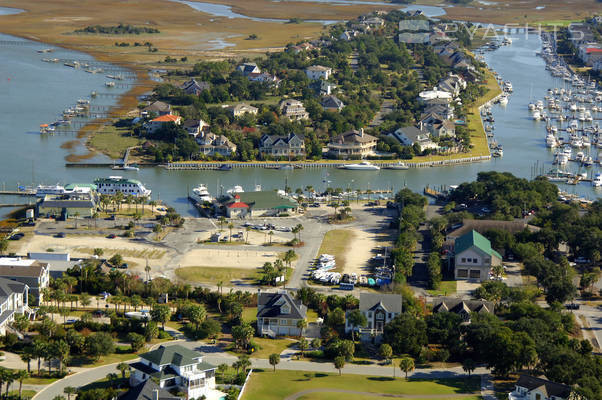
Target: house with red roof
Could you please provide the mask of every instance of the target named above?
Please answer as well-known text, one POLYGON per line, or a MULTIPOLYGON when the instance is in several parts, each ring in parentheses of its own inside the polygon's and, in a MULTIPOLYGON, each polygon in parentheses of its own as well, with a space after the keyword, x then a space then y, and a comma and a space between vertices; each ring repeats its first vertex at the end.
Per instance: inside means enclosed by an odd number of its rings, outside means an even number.
POLYGON ((240 195, 235 194, 232 202, 226 204, 226 213, 228 218, 239 217, 244 217, 248 213, 249 209, 249 205, 241 201, 240 195))
POLYGON ((171 123, 178 125, 180 125, 183 119, 179 116, 171 114, 165 114, 167 115, 162 115, 153 119, 145 124, 144 127, 146 128, 147 132, 152 133, 163 127, 165 125, 171 123))

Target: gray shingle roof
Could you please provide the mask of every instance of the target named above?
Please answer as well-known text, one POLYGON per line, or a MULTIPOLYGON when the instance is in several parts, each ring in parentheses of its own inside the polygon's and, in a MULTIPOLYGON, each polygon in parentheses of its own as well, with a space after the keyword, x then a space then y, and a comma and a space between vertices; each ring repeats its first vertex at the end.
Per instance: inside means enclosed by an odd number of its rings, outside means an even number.
POLYGON ((23 283, 4 278, 0 278, 0 303, 3 303, 10 296, 14 293, 23 293, 27 285, 23 283))
POLYGON ((459 298, 442 297, 434 300, 433 303, 433 312, 438 312, 447 311, 457 313, 463 310, 468 312, 485 313, 494 313, 495 306, 493 302, 482 300, 463 300, 459 298))
POLYGON ((389 312, 396 313, 402 313, 402 296, 395 294, 364 293, 360 293, 360 307, 359 305, 361 311, 367 311, 373 309, 376 305, 382 304, 383 308, 389 312))
POLYGON ((127 392, 119 396, 117 400, 155 400, 154 392, 158 390, 158 400, 182 400, 181 397, 175 396, 170 393, 164 389, 160 388, 157 384, 150 379, 147 380, 131 388, 127 392))
POLYGON ((159 365, 169 364, 178 366, 195 364, 202 357, 201 353, 188 349, 180 345, 172 345, 170 346, 161 346, 157 349, 147 353, 141 354, 140 357, 153 363, 159 365))
POLYGON ((301 301, 293 299, 293 297, 288 293, 277 293, 261 292, 258 297, 258 308, 257 317, 262 318, 266 317, 273 318, 278 317, 296 319, 306 319, 307 307, 301 303, 301 301), (290 313, 286 314, 281 314, 281 305, 276 304, 281 300, 290 305, 290 313))
POLYGON ((518 386, 523 387, 530 391, 536 389, 541 388, 542 392, 548 397, 552 396, 567 399, 570 395, 572 391, 571 387, 566 385, 553 382, 547 380, 542 378, 539 378, 527 375, 521 374, 516 384, 518 386))

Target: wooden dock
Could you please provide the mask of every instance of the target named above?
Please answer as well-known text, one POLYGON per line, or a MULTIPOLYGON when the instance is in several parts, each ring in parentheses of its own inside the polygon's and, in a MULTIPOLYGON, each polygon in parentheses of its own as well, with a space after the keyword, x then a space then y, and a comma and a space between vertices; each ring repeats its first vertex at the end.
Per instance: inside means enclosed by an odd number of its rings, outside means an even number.
POLYGON ((445 194, 427 186, 427 187, 424 188, 423 193, 428 196, 432 197, 436 199, 442 199, 446 198, 446 195, 445 194))
POLYGON ((22 191, 16 190, 2 190, 1 192, 0 190, 0 195, 4 195, 23 196, 33 196, 37 195, 35 191, 27 190, 22 191))

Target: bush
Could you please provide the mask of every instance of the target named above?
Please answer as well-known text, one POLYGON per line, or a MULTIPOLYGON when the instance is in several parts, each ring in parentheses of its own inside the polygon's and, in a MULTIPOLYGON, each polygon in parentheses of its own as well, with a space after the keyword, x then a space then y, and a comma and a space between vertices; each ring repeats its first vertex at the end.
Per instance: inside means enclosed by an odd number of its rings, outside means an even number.
POLYGON ((161 339, 172 339, 172 336, 167 332, 163 330, 160 330, 159 333, 158 338, 161 339))
POLYGON ((305 357, 309 358, 322 359, 324 358, 324 351, 322 350, 311 350, 313 351, 309 351, 305 352, 305 357))

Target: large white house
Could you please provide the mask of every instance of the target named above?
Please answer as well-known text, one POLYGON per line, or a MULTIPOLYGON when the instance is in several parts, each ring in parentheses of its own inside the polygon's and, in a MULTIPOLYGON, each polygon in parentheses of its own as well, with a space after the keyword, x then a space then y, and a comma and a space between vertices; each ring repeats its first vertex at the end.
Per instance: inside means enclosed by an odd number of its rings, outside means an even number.
POLYGON ((314 65, 306 68, 305 72, 308 78, 312 80, 318 80, 322 79, 327 81, 332 74, 332 70, 331 68, 319 65, 314 65))
POLYGON ((571 396, 572 390, 570 386, 549 381, 545 379, 522 374, 521 374, 517 382, 516 382, 514 391, 508 394, 508 400, 568 400, 571 396))
POLYGON ((29 288, 26 284, 16 281, 4 278, 0 278, 0 334, 5 335, 8 326, 14 319, 16 314, 25 314, 29 315, 30 311, 28 304, 28 292, 29 288))
POLYGON ((366 293, 362 292, 360 298, 359 310, 363 313, 367 320, 366 327, 354 326, 346 318, 345 327, 346 334, 354 330, 359 333, 361 341, 369 341, 380 342, 384 331, 384 327, 394 319, 398 315, 402 313, 402 296, 395 294, 366 293))
POLYGON ((141 361, 130 364, 130 385, 134 386, 153 378, 162 389, 180 391, 184 393, 188 399, 198 399, 203 397, 209 400, 217 400, 223 398, 225 394, 215 389, 216 385, 215 378, 215 366, 204 362, 202 354, 179 345, 161 346, 155 350, 140 355, 141 361))

